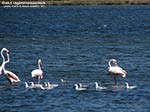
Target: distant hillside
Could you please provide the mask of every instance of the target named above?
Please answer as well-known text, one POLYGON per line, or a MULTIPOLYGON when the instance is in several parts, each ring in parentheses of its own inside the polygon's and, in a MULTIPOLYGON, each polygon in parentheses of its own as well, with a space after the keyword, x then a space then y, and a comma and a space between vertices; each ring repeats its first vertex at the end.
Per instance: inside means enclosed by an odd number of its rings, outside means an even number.
POLYGON ((3 2, 1 1, 5 2, 3 1, 8 2, 12 2, 17 1, 15 2, 22 1, 28 2, 39 1, 46 2, 46 4, 51 5, 100 5, 105 4, 109 5, 114 4, 150 4, 150 0, 1 0, 0 1, 1 4, 3 2))

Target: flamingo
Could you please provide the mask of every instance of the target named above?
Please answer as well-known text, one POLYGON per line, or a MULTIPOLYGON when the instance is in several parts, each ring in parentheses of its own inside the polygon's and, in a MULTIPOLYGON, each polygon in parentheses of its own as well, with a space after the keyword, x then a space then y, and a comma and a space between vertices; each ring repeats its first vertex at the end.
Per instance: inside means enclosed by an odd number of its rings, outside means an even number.
POLYGON ((1 51, 1 56, 3 60, 3 61, 0 67, 0 76, 2 73, 3 67, 5 63, 5 59, 3 53, 4 51, 8 53, 9 53, 9 50, 5 48, 4 47, 1 51))
POLYGON ((116 86, 116 77, 119 76, 126 77, 127 72, 120 67, 118 65, 116 60, 114 59, 110 59, 108 65, 109 63, 109 73, 108 74, 112 75, 114 78, 115 84, 116 86))
POLYGON ((32 77, 38 77, 38 84, 40 84, 40 79, 44 78, 43 77, 43 72, 41 68, 42 62, 40 58, 38 61, 38 69, 33 70, 31 73, 32 77))
POLYGON ((8 51, 7 53, 7 61, 4 62, 3 69, 4 73, 11 84, 15 83, 16 82, 20 82, 21 81, 17 75, 12 72, 5 69, 5 64, 9 63, 10 62, 9 53, 8 51))

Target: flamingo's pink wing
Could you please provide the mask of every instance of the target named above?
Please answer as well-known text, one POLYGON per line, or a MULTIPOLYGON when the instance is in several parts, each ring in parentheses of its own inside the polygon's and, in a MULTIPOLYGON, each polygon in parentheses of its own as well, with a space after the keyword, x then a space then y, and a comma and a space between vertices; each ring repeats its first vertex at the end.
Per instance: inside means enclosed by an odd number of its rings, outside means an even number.
POLYGON ((119 74, 123 76, 121 77, 126 77, 126 71, 124 70, 120 67, 116 66, 117 67, 111 67, 109 70, 109 72, 116 74, 119 74))
POLYGON ((33 70, 31 73, 32 77, 36 77, 40 76, 41 80, 43 77, 43 71, 39 69, 35 69, 37 70, 33 70))
POLYGON ((7 71, 7 73, 8 77, 16 81, 20 81, 19 77, 17 75, 10 71, 7 71))

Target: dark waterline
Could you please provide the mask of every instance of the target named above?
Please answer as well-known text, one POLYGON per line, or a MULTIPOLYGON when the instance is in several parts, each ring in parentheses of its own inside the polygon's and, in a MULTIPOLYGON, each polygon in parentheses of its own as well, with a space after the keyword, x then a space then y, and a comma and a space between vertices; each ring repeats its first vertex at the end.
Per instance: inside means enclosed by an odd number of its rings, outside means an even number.
MULTIPOLYGON (((57 7, 51 6, 50 7, 40 8, 0 8, 0 48, 7 47, 10 51, 11 59, 10 63, 6 65, 8 69, 16 73, 20 78, 23 81, 13 88, 5 84, 9 83, 2 74, 0 77, 0 112, 24 112, 26 111, 31 112, 35 111, 39 112, 43 111, 58 112, 90 112, 92 111, 97 112, 101 111, 114 112, 149 112, 150 108, 150 95, 149 82, 150 84, 149 74, 150 62, 149 64, 150 56, 150 6, 55 6, 57 7), (101 91, 94 91, 94 82, 96 81, 103 85, 113 84, 113 79, 107 75, 108 65, 108 60, 112 58, 117 59, 120 66, 124 68, 127 72, 127 79, 119 78, 117 80, 119 85, 123 85, 127 80, 130 85, 137 85, 139 88, 132 90, 120 89, 101 91), (24 86, 24 81, 37 81, 37 79, 32 79, 30 72, 37 67, 37 62, 38 58, 41 58, 43 62, 44 78, 42 81, 48 81, 59 84, 59 87, 49 91, 35 90, 26 90, 24 86), (76 92, 74 89, 74 84, 80 82, 90 84, 91 89, 86 92, 76 92), (59 81, 62 78, 70 82, 63 84, 59 81)), ((1 57, 0 62, 2 62, 1 57)))

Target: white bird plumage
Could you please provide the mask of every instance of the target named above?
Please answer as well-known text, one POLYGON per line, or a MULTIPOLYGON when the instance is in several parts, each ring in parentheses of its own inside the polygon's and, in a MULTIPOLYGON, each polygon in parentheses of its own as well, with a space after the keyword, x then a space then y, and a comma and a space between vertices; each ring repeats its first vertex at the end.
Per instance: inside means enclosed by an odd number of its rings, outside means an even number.
POLYGON ((49 87, 57 87, 59 85, 57 84, 50 84, 48 81, 47 83, 49 87))
POLYGON ((75 84, 75 90, 78 91, 84 91, 88 89, 84 87, 79 87, 79 84, 75 84))
POLYGON ((108 64, 109 66, 109 74, 113 76, 114 78, 115 84, 116 86, 116 77, 119 76, 126 77, 127 72, 120 67, 118 65, 116 60, 114 59, 110 59, 108 64))
POLYGON ((107 89, 107 87, 103 87, 98 85, 98 82, 95 82, 96 91, 97 90, 102 90, 107 89))
POLYGON ((42 84, 34 84, 35 89, 36 88, 39 88, 43 90, 45 89, 42 84))
POLYGON ((7 53, 7 61, 4 61, 3 70, 5 75, 11 84, 13 84, 17 82, 20 82, 21 81, 17 75, 12 72, 5 69, 5 64, 9 63, 10 62, 9 53, 8 51, 7 53))
POLYGON ((36 69, 31 72, 31 76, 34 77, 38 77, 38 82, 40 85, 40 79, 44 78, 43 77, 43 72, 41 68, 42 62, 40 58, 38 61, 38 69, 36 69))
POLYGON ((47 91, 48 90, 52 89, 58 86, 58 84, 50 84, 50 82, 44 82, 44 87, 47 91))
POLYGON ((83 88, 87 88, 88 90, 89 86, 88 85, 80 83, 78 83, 79 87, 83 88))
POLYGON ((43 85, 44 84, 40 84, 40 79, 44 78, 43 77, 43 72, 41 68, 42 62, 40 58, 38 61, 38 66, 39 68, 32 71, 31 74, 32 77, 38 77, 38 83, 36 84, 35 85, 32 81, 30 87, 27 82, 26 84, 25 82, 25 86, 28 88, 39 88, 44 90, 45 89, 43 85))
POLYGON ((34 87, 34 82, 30 82, 32 87, 33 85, 34 87))
POLYGON ((2 48, 1 52, 1 56, 3 60, 3 61, 0 67, 0 76, 2 74, 3 68, 5 64, 5 59, 3 54, 4 52, 9 53, 9 50, 6 48, 2 48))
POLYGON ((42 84, 34 84, 32 81, 30 86, 26 81, 25 83, 25 87, 28 89, 32 89, 39 88, 43 90, 45 89, 42 84))
POLYGON ((44 82, 44 87, 48 87, 48 86, 47 82, 44 82))
POLYGON ((32 82, 30 86, 27 82, 25 82, 25 86, 27 89, 31 89, 34 88, 34 85, 32 85, 32 82))
POLYGON ((60 80, 62 83, 66 83, 67 81, 61 78, 60 80))
POLYGON ((53 88, 49 82, 44 82, 44 88, 47 90, 53 89, 54 87, 53 88))
POLYGON ((125 85, 126 89, 134 89, 138 87, 136 86, 129 86, 128 82, 126 82, 125 85))

